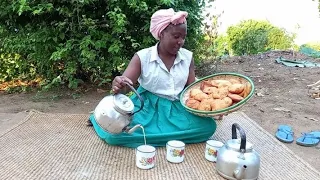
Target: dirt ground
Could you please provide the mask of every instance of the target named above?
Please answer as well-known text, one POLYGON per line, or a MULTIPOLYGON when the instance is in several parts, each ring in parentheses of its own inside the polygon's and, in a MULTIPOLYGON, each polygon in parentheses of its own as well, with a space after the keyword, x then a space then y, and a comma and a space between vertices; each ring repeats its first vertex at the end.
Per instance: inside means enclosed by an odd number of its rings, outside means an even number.
MULTIPOLYGON (((203 65, 197 67, 196 76, 201 77, 212 74, 216 72, 237 72, 251 77, 255 84, 255 94, 252 98, 240 111, 243 111, 271 134, 275 134, 279 124, 287 124, 293 127, 295 139, 299 137, 302 132, 307 132, 316 130, 320 130, 320 100, 311 98, 307 86, 320 80, 320 68, 307 68, 289 67, 276 63, 275 59, 281 56, 287 59, 301 59, 310 60, 314 62, 320 62, 320 59, 312 59, 297 53, 293 54, 290 52, 270 52, 259 55, 235 57, 229 58, 224 60, 216 66, 211 62, 204 63, 203 65)), ((58 113, 89 113, 108 92, 92 87, 85 92, 77 93, 62 89, 58 91, 43 93, 31 93, 9 94, 0 92, 0 131, 11 127, 22 120, 27 110, 34 109, 43 112, 58 113)), ((320 145, 313 147, 307 147, 299 146, 295 142, 285 145, 314 167, 320 171, 320 145)))

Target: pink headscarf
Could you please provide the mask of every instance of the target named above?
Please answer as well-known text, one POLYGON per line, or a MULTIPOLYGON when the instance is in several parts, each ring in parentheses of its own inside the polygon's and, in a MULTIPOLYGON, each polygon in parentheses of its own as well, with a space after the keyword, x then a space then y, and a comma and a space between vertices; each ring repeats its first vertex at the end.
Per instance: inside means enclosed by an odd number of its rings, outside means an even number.
POLYGON ((154 38, 158 40, 159 40, 160 34, 167 26, 171 23, 175 25, 177 24, 181 24, 186 22, 186 18, 188 15, 188 13, 184 11, 175 12, 172 8, 168 9, 162 9, 157 11, 153 14, 151 18, 150 31, 154 38))

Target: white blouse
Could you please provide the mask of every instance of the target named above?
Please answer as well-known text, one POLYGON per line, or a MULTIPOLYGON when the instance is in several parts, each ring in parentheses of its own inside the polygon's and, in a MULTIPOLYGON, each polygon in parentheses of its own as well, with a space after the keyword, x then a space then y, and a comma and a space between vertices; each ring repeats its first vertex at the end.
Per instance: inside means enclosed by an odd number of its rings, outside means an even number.
POLYGON ((142 87, 151 92, 159 96, 166 98, 170 100, 179 100, 179 95, 185 87, 189 74, 189 68, 191 63, 192 57, 192 52, 183 48, 179 50, 176 58, 173 65, 169 72, 165 65, 162 61, 158 55, 157 44, 155 46, 144 49, 137 52, 141 62, 141 74, 138 81, 142 87))

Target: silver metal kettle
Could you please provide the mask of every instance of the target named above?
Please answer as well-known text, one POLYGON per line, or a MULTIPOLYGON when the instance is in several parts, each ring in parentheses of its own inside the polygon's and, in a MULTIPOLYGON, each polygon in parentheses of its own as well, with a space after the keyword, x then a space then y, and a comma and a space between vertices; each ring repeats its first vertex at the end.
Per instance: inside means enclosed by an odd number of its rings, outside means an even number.
POLYGON ((134 113, 134 104, 130 98, 123 94, 119 94, 109 95, 103 98, 96 107, 93 113, 95 119, 97 123, 101 128, 110 133, 114 134, 118 134, 123 132, 132 133, 142 125, 138 124, 131 128, 129 126, 132 120, 133 115, 143 109, 144 104, 144 100, 136 90, 128 83, 126 84, 137 96, 141 102, 140 108, 134 113))
POLYGON ((234 180, 253 180, 258 179, 260 166, 260 157, 258 153, 253 149, 253 145, 246 141, 246 135, 243 129, 235 122, 232 126, 232 139, 227 141, 225 145, 219 149, 217 157, 216 169, 218 173, 222 176, 227 179, 234 180), (237 134, 236 130, 238 130, 240 135, 241 139, 237 139, 237 134))

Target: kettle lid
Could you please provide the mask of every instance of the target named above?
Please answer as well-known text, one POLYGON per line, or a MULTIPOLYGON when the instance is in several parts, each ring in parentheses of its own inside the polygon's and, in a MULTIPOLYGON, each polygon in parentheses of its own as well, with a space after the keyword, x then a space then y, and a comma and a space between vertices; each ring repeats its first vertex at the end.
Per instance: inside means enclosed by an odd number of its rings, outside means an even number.
POLYGON ((127 113, 132 113, 134 109, 134 105, 131 99, 125 95, 121 94, 118 94, 114 95, 114 103, 116 110, 120 112, 120 113, 129 114, 127 113))
MULTIPOLYGON (((240 152, 241 139, 230 139, 232 140, 228 140, 226 144, 227 148, 230 149, 234 150, 235 151, 240 152)), ((253 148, 253 146, 250 142, 246 142, 246 144, 245 151, 247 152, 251 152, 253 148)))

